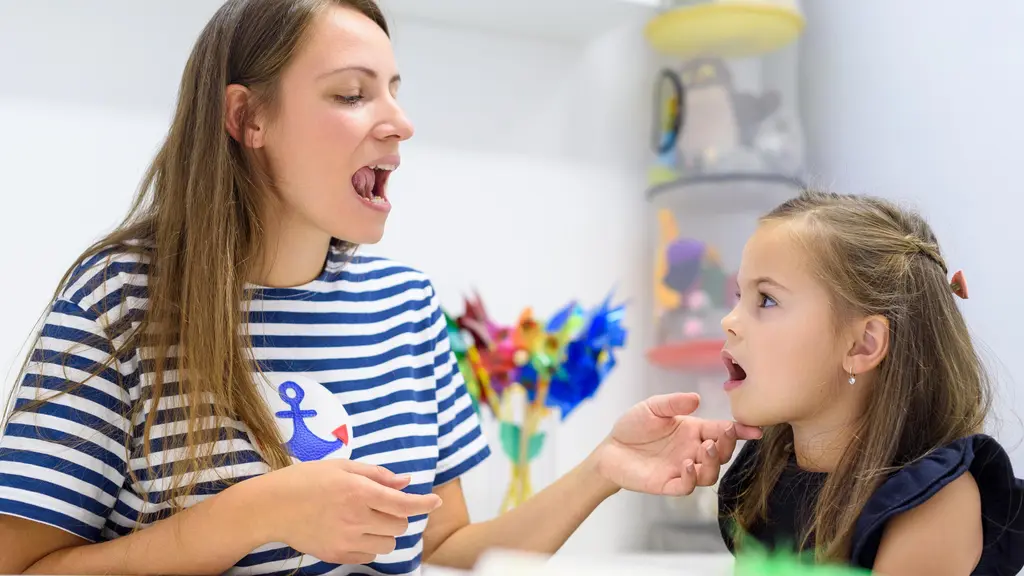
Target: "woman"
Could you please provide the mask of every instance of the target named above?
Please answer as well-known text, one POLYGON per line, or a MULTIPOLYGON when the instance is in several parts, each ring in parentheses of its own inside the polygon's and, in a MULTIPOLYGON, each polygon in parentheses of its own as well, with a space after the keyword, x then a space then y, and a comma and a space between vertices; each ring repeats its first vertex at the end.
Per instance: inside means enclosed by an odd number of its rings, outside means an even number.
POLYGON ((488 456, 488 448, 449 349, 437 295, 423 274, 387 260, 351 256, 355 245, 379 241, 388 212, 387 179, 399 165, 398 146, 414 132, 395 100, 399 82, 385 22, 373 0, 229 0, 204 29, 185 68, 174 122, 125 224, 83 254, 61 283, 24 373, 0 448, 0 572, 115 574, 257 572, 348 573, 343 565, 364 564, 382 574, 416 574, 421 561, 466 568, 489 546, 553 552, 600 502, 620 489, 679 495, 713 483, 739 437, 757 437, 758 430, 688 418, 698 399, 685 393, 654 398, 632 408, 586 461, 523 506, 493 521, 470 525, 458 477, 488 456))

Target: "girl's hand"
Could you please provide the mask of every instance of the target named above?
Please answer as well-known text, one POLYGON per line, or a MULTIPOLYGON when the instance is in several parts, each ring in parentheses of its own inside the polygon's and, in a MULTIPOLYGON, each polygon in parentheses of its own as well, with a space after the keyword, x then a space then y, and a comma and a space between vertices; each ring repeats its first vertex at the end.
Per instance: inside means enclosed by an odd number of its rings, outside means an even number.
POLYGON ((373 561, 377 555, 383 555, 394 551, 397 537, 407 532, 410 517, 429 513, 441 506, 441 499, 434 494, 416 495, 400 491, 409 483, 409 476, 397 476, 383 467, 364 464, 343 459, 337 459, 297 464, 254 479, 262 484, 255 506, 263 507, 269 514, 262 514, 267 526, 268 542, 282 542, 296 550, 333 564, 365 564, 373 561))

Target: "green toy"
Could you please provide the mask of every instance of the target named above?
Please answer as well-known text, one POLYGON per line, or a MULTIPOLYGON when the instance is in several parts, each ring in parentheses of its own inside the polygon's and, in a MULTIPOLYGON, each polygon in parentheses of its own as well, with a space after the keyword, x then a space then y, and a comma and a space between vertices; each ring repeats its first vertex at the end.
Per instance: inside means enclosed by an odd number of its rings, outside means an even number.
POLYGON ((759 545, 751 538, 746 538, 741 552, 737 554, 735 563, 734 576, 868 576, 872 572, 864 569, 835 564, 814 564, 813 553, 807 552, 799 554, 785 548, 778 551, 769 551, 759 545))

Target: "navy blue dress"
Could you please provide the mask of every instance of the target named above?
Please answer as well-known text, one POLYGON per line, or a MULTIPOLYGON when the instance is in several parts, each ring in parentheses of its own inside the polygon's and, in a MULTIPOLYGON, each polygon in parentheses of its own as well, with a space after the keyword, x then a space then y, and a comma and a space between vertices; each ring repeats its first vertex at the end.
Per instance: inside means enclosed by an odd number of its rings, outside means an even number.
MULTIPOLYGON (((1016 576, 1024 566, 1024 481, 1015 477, 1009 457, 997 441, 986 435, 975 435, 952 442, 890 475, 867 503, 856 523, 851 548, 850 565, 868 569, 873 567, 886 523, 892 518, 922 503, 968 470, 975 479, 980 490, 983 520, 984 546, 980 562, 972 574, 990 576, 1016 576)), ((748 533, 767 547, 787 546, 799 542, 810 523, 814 502, 827 474, 799 470, 794 459, 782 474, 769 499, 767 519, 748 529, 748 533)), ((738 495, 744 492, 748 469, 756 465, 758 441, 748 441, 719 484, 719 523, 726 546, 734 552, 730 521, 738 495)))

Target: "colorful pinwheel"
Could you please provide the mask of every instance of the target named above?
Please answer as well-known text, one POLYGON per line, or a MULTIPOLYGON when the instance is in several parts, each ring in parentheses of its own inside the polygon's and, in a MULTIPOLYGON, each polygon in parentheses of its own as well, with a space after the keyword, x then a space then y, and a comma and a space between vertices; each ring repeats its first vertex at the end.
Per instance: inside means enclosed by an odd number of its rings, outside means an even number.
POLYGON ((622 325, 625 305, 613 305, 611 295, 589 312, 573 301, 556 312, 546 323, 538 322, 530 308, 524 308, 514 326, 501 326, 490 318, 480 297, 466 298, 464 314, 456 318, 445 312, 452 349, 477 411, 487 410, 500 424, 500 434, 503 450, 513 463, 512 480, 501 510, 508 510, 524 502, 532 493, 530 482, 530 463, 542 450, 545 434, 537 429, 554 409, 565 419, 584 401, 594 396, 604 379, 616 364, 615 351, 626 345, 627 331, 622 325))

